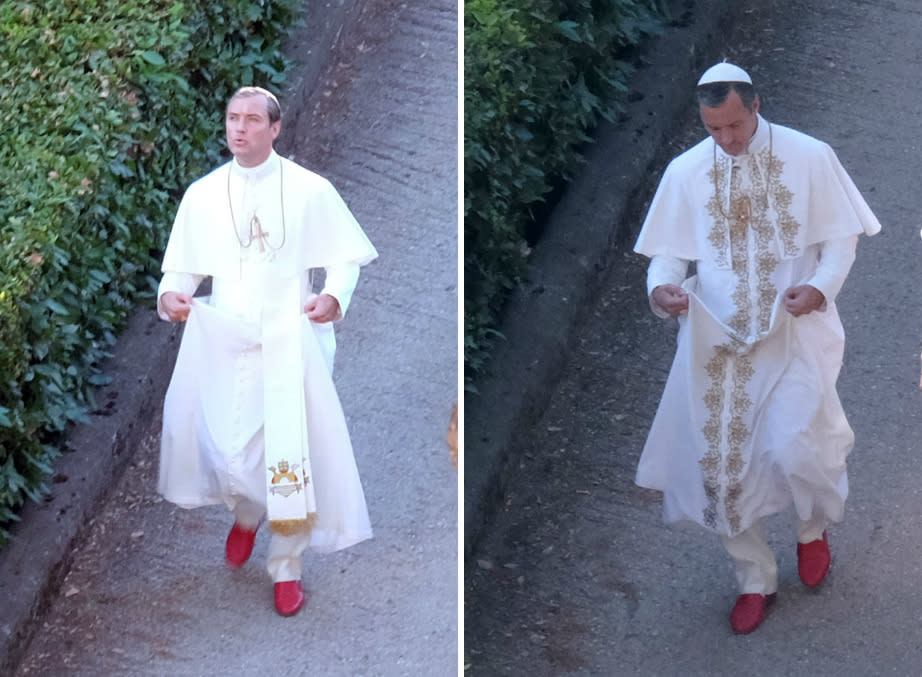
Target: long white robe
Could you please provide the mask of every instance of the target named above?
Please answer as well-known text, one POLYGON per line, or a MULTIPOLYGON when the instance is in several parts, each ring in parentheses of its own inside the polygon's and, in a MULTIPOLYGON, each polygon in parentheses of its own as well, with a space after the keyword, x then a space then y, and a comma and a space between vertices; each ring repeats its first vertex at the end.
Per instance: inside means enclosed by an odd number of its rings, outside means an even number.
POLYGON ((164 276, 158 294, 173 291, 192 292, 206 275, 213 276, 211 297, 195 299, 165 402, 158 490, 169 500, 188 508, 223 502, 233 509, 241 500, 266 505, 268 481, 265 454, 267 415, 279 407, 290 409, 291 392, 281 397, 273 384, 295 375, 295 397, 303 398, 303 434, 294 416, 273 430, 280 443, 309 446, 309 464, 304 464, 316 503, 310 547, 333 551, 371 537, 371 527, 345 421, 331 377, 335 347, 332 323, 313 324, 299 310, 314 294, 309 269, 326 268, 327 276, 324 292, 337 297, 345 314, 358 276, 358 267, 376 257, 376 252, 328 181, 274 154, 258 168, 246 169, 232 161, 190 186, 180 206, 163 263, 164 276), (280 297, 289 305, 283 331, 289 333, 294 351, 280 363, 274 352, 262 354, 268 326, 277 318, 280 297), (261 251, 249 225, 254 213, 267 234, 261 251), (280 365, 267 373, 265 367, 271 359, 280 365))
POLYGON ((801 519, 809 519, 817 507, 832 521, 841 520, 848 491, 845 460, 855 440, 834 389, 844 350, 844 333, 834 302, 852 262, 858 234, 875 234, 881 227, 829 146, 814 138, 761 119, 746 153, 732 158, 708 138, 675 159, 664 173, 634 250, 653 259, 648 275, 648 292, 663 283, 681 284, 690 293, 689 313, 681 317, 676 356, 637 469, 636 484, 664 492, 664 518, 667 522, 692 521, 723 535, 737 535, 763 516, 780 511, 793 502, 801 519), (827 304, 819 311, 795 318, 781 307, 781 294, 789 287, 808 283, 824 293, 827 304), (696 275, 684 280, 689 261, 696 263, 696 275))

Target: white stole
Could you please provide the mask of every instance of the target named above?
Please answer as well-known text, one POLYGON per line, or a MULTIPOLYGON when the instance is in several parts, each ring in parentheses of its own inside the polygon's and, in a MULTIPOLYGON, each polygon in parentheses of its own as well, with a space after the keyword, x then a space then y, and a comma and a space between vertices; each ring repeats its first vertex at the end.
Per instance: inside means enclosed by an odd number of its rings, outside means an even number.
POLYGON ((667 511, 722 534, 735 535, 750 525, 752 516, 741 502, 754 453, 758 453, 754 431, 758 429, 765 402, 790 362, 791 315, 780 308, 780 297, 776 300, 770 329, 762 335, 742 337, 713 315, 694 292, 696 278, 692 277, 683 285, 689 296, 689 312, 680 321, 683 340, 679 341, 676 356, 638 467, 637 484, 666 492, 667 511))
MULTIPOLYGON (((314 330, 306 326, 301 307, 300 278, 280 276, 276 267, 266 264, 258 268, 262 279, 252 281, 265 292, 261 323, 246 323, 208 304, 205 299, 196 299, 186 325, 183 346, 177 361, 177 373, 197 373, 197 378, 185 385, 198 391, 191 401, 201 405, 201 418, 194 423, 193 440, 203 435, 210 437, 217 448, 234 453, 239 442, 229 421, 234 386, 229 377, 234 358, 242 352, 259 351, 262 359, 262 411, 265 457, 265 481, 268 517, 271 530, 286 536, 311 528, 316 520, 317 506, 311 470, 307 412, 308 397, 314 399, 313 406, 324 411, 313 419, 325 422, 317 435, 331 448, 351 450, 347 429, 330 374, 329 357, 324 354, 314 330)), ((198 462, 178 472, 192 476, 199 473, 198 462)), ((189 440, 190 435, 177 430, 170 438, 189 440)))
MULTIPOLYGON (((300 286, 298 278, 284 278, 266 285, 273 290, 264 299, 262 326, 262 337, 265 457, 267 492, 267 509, 270 529, 283 535, 292 535, 311 527, 316 518, 316 502, 312 480, 304 388, 302 354, 302 326, 300 286)), ((322 368, 321 358, 309 363, 312 369, 322 368)), ((311 340, 310 345, 316 345, 316 340, 311 340)))

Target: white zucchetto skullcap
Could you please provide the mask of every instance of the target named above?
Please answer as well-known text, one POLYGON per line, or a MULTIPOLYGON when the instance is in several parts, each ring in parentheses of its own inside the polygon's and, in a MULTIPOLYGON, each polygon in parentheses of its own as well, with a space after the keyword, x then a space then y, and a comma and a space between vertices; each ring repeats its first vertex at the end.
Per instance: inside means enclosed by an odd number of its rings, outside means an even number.
POLYGON ((711 67, 703 73, 697 84, 698 86, 706 84, 722 82, 742 82, 752 84, 751 79, 747 72, 738 66, 727 62, 721 62, 711 67))

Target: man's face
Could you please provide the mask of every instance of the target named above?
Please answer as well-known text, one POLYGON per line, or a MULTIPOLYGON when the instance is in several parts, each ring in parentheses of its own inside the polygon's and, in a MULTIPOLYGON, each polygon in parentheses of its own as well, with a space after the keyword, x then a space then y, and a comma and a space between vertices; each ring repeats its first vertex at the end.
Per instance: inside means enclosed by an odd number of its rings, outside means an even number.
POLYGON ((242 166, 247 167, 257 166, 267 159, 272 149, 274 141, 280 132, 281 122, 270 124, 265 96, 236 97, 229 103, 226 114, 226 137, 228 148, 242 166))
POLYGON ((707 131, 717 144, 729 155, 738 155, 746 151, 750 140, 757 129, 758 121, 759 100, 757 96, 754 100, 751 111, 745 107, 739 95, 735 90, 731 90, 727 99, 720 107, 712 108, 703 105, 699 106, 701 118, 707 131))

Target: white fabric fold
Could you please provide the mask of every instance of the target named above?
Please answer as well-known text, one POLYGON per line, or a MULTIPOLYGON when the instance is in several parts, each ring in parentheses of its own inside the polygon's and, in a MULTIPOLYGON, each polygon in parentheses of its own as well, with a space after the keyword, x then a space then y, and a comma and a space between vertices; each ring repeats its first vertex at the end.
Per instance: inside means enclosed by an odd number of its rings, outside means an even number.
MULTIPOLYGON (((278 382, 274 378, 263 382, 263 330, 259 323, 249 323, 208 304, 208 299, 196 299, 189 317, 165 401, 158 490, 166 499, 187 508, 223 503, 232 509, 239 499, 265 503, 273 474, 267 473, 267 456, 251 453, 255 445, 249 441, 264 436, 264 406, 277 406, 281 391, 272 392, 278 382), (246 362, 257 361, 253 368, 247 368, 246 362)), ((315 326, 301 314, 299 338, 294 340, 302 362, 313 366, 303 371, 285 370, 300 382, 301 402, 309 403, 301 435, 293 435, 296 444, 310 439, 309 468, 317 508, 309 547, 331 552, 372 537, 367 509, 342 409, 329 372, 333 355, 325 355, 315 326)), ((285 390, 290 392, 293 379, 286 377, 285 390)), ((266 446, 274 446, 272 439, 266 439, 266 446)), ((288 421, 289 431, 298 431, 288 421)), ((270 520, 275 518, 270 504, 270 520)))
POLYGON ((834 388, 841 360, 844 340, 828 317, 816 313, 796 318, 780 308, 780 297, 776 299, 770 329, 757 336, 745 336, 727 326, 710 311, 695 291, 697 279, 693 277, 684 283, 690 299, 688 315, 679 319, 680 331, 676 357, 637 469, 637 484, 664 492, 664 517, 667 522, 692 521, 723 535, 733 536, 749 528, 758 519, 794 504, 801 519, 808 519, 818 505, 831 521, 842 520, 847 487, 845 459, 855 441, 834 388))

